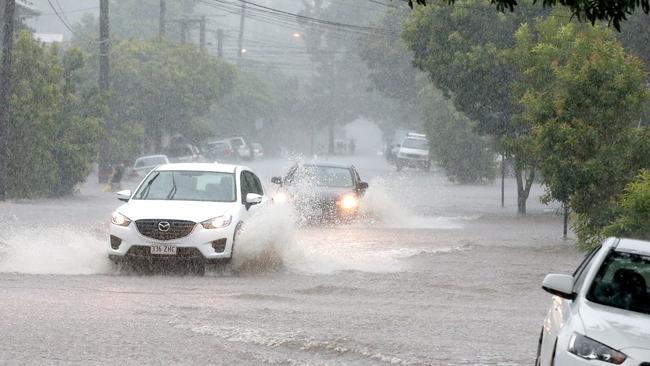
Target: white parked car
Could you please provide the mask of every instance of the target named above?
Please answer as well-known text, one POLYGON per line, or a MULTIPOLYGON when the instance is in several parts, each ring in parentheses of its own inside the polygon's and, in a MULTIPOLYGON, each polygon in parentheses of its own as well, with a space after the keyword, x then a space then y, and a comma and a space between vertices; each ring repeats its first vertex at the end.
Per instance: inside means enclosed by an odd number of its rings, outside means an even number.
POLYGON ((543 288, 554 296, 552 305, 544 322, 538 349, 537 365, 617 365, 646 366, 650 365, 650 280, 650 242, 628 239, 608 238, 598 247, 589 253, 573 275, 550 274, 544 279, 543 288))
POLYGON ((266 201, 260 180, 253 172, 244 166, 206 163, 185 163, 159 166, 148 174, 133 193, 129 190, 118 192, 118 199, 126 202, 113 213, 110 228, 110 244, 107 255, 115 263, 130 259, 142 259, 150 262, 162 260, 182 260, 203 263, 223 262, 231 259, 239 230, 244 222, 251 216, 258 206, 266 201))
POLYGON ((137 158, 134 163, 133 169, 133 173, 140 177, 143 177, 156 167, 160 165, 169 164, 170 162, 166 155, 150 155, 137 158))

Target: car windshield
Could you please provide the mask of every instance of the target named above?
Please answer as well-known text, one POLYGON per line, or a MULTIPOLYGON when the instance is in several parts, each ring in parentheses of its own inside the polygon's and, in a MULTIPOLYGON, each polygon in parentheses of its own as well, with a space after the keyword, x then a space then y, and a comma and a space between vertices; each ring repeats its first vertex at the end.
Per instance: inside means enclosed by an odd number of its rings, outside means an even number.
POLYGON ((427 141, 422 139, 405 139, 402 145, 402 147, 407 148, 418 149, 427 150, 429 149, 427 141))
POLYGON ((138 200, 164 200, 187 201, 235 202, 235 192, 234 175, 230 173, 191 171, 159 171, 150 174, 140 186, 133 199, 138 200))
POLYGON ((650 282, 650 256, 644 256, 637 254, 612 251, 605 260, 594 280, 587 295, 587 299, 593 302, 621 309, 650 314, 650 299, 648 285, 650 282))
POLYGON ((134 166, 136 168, 151 166, 155 166, 165 164, 167 163, 165 157, 161 156, 157 156, 153 157, 149 157, 141 158, 137 160, 134 166))
POLYGON ((297 168, 290 180, 291 182, 298 183, 310 183, 318 186, 342 188, 353 186, 352 176, 350 170, 347 168, 322 166, 302 166, 297 168))

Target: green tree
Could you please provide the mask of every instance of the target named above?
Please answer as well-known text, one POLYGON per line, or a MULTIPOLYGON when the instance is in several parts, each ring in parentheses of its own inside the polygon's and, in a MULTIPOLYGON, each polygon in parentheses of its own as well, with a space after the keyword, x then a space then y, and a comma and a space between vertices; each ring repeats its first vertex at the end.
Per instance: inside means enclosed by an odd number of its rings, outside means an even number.
POLYGON ((637 179, 628 184, 620 201, 620 207, 613 222, 605 227, 603 231, 603 236, 612 236, 634 238, 644 240, 650 240, 650 209, 650 171, 645 170, 640 173, 637 179))
POLYGON ((11 103, 12 116, 9 131, 9 181, 8 194, 13 197, 34 197, 56 195, 71 193, 76 185, 86 179, 96 154, 96 145, 101 131, 97 119, 86 114, 75 107, 84 104, 91 103, 90 96, 76 95, 75 90, 78 80, 78 71, 84 61, 79 51, 72 49, 62 54, 56 46, 46 47, 34 39, 30 33, 22 32, 17 35, 14 48, 13 75, 14 88, 11 103))
MULTIPOLYGON (((440 91, 434 88, 425 74, 412 66, 413 55, 402 38, 394 36, 400 33, 402 23, 408 19, 408 14, 401 9, 389 9, 375 26, 391 30, 391 34, 365 36, 360 39, 360 55, 367 64, 372 85, 387 98, 392 99, 404 109, 412 111, 417 122, 413 128, 426 130, 430 143, 433 158, 445 171, 450 180, 465 183, 470 183, 488 181, 494 178, 494 162, 492 150, 489 146, 489 142, 477 135, 474 124, 467 117, 456 111, 450 100, 444 97, 440 91)), ((394 125, 400 126, 399 117, 390 121, 394 125)))
POLYGON ((414 65, 427 73, 434 85, 442 91, 446 97, 451 99, 458 110, 476 122, 479 133, 490 135, 499 143, 500 149, 513 163, 518 193, 518 212, 524 215, 526 211, 526 201, 535 178, 535 159, 531 155, 530 141, 527 137, 529 133, 529 126, 513 122, 512 118, 518 107, 512 96, 512 83, 516 75, 507 52, 514 44, 514 34, 519 24, 533 17, 536 13, 526 6, 513 13, 494 15, 490 10, 490 2, 482 0, 458 1, 457 6, 432 5, 417 8, 405 26, 403 37, 414 54, 414 65))
POLYGON ((141 126, 147 131, 147 141, 150 151, 161 151, 163 136, 184 135, 189 131, 197 131, 191 124, 200 123, 200 119, 210 112, 210 107, 231 91, 236 73, 232 66, 205 53, 190 45, 180 45, 164 41, 148 41, 124 40, 114 45, 112 53, 111 95, 108 104, 111 110, 114 123, 108 129, 109 135, 121 129, 121 124, 141 126))
POLYGON ((525 23, 517 32, 517 43, 511 55, 519 75, 514 88, 523 108, 517 119, 533 127, 531 135, 547 190, 547 199, 557 199, 577 214, 580 221, 577 232, 582 243, 591 240, 589 233, 599 231, 610 219, 612 206, 625 185, 640 170, 643 159, 633 158, 648 141, 634 140, 634 133, 642 108, 648 97, 648 92, 645 86, 645 74, 640 61, 635 57, 626 54, 612 33, 604 27, 584 26, 555 16, 536 21, 534 31, 525 23))
MULTIPOLYGON (((643 13, 648 14, 650 10, 650 2, 647 0, 621 0, 617 1, 609 0, 598 1, 582 0, 542 0, 543 7, 551 7, 559 5, 569 8, 573 15, 579 19, 585 19, 594 24, 598 21, 604 21, 611 22, 616 29, 620 30, 621 22, 626 20, 629 15, 634 13, 639 8, 643 13)), ((509 10, 514 11, 515 7, 519 5, 516 0, 491 0, 491 4, 496 4, 496 9, 500 11, 509 10)), ((425 5, 432 0, 408 0, 408 4, 413 7, 414 3, 425 5)), ((453 0, 448 0, 449 4, 459 3, 459 1, 453 0)))

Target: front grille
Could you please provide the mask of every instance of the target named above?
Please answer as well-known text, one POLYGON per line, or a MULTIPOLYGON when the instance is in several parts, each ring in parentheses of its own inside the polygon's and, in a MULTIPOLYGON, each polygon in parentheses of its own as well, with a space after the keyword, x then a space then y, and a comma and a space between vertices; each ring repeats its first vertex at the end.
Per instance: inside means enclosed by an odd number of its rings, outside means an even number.
POLYGON ((175 258, 192 259, 203 259, 204 257, 198 249, 194 247, 177 247, 176 255, 167 255, 151 254, 151 248, 148 246, 141 246, 133 245, 129 250, 126 255, 131 257, 148 258, 156 258, 171 259, 175 258))
POLYGON ((136 225, 140 233, 145 236, 153 239, 166 241, 167 240, 173 240, 185 237, 190 234, 197 223, 191 221, 175 220, 146 219, 144 220, 137 220, 136 225), (168 226, 164 224, 169 223, 167 231, 162 231, 168 226))

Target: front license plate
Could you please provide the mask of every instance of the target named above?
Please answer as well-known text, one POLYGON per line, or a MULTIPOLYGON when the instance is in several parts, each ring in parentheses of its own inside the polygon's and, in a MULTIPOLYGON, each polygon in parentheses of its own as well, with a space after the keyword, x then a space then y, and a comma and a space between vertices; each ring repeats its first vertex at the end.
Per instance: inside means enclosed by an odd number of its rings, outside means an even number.
POLYGON ((166 255, 176 255, 177 253, 177 247, 173 245, 151 245, 151 254, 166 255))

